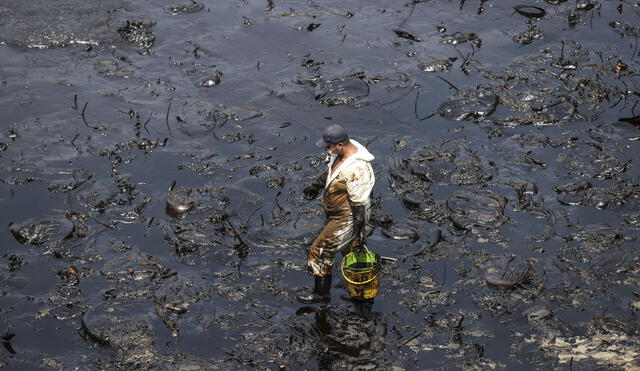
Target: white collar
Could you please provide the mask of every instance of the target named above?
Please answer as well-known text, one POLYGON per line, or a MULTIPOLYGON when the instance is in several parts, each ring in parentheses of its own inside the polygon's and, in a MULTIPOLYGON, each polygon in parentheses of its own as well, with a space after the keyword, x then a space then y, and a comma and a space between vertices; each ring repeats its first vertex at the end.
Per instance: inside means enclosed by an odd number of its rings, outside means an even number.
POLYGON ((346 159, 337 167, 333 173, 332 170, 332 166, 335 161, 337 157, 333 156, 332 156, 328 165, 328 174, 326 184, 327 187, 331 182, 331 181, 337 177, 341 170, 345 168, 350 164, 355 161, 357 157, 355 152, 354 153, 346 159))

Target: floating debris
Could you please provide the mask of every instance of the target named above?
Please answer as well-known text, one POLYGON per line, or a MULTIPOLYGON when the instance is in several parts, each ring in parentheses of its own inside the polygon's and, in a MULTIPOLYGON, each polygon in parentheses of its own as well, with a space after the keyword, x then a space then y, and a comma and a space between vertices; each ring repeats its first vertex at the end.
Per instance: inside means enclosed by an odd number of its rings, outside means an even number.
POLYGON ((226 118, 231 119, 235 121, 247 121, 259 118, 263 116, 263 112, 256 108, 243 106, 231 106, 227 107, 223 107, 221 112, 226 118))
POLYGON ((528 29, 525 31, 515 36, 513 36, 513 40, 517 43, 522 45, 526 45, 530 44, 535 40, 540 40, 544 38, 544 34, 534 22, 528 22, 528 29))
POLYGON ((193 209, 195 205, 195 202, 191 194, 191 190, 186 188, 180 188, 171 190, 166 202, 165 209, 166 214, 172 217, 179 217, 193 209))
POLYGON ((569 182, 564 184, 558 185, 554 187, 554 191, 558 194, 557 198, 558 202, 564 205, 570 206, 574 206, 581 205, 590 197, 588 190, 592 188, 592 184, 588 181, 583 179, 578 180, 569 182))
POLYGON ((52 242, 56 242, 71 236, 74 229, 74 224, 65 217, 53 217, 49 218, 34 218, 19 222, 11 222, 9 225, 9 230, 16 240, 22 244, 33 245, 39 246, 52 242))
POLYGON ((125 24, 118 29, 118 31, 122 38, 128 42, 136 45, 145 51, 143 53, 149 54, 155 42, 155 36, 152 31, 152 27, 156 24, 152 21, 136 20, 127 20, 125 24))
POLYGON ((417 42, 421 42, 422 40, 418 37, 408 32, 401 30, 397 29, 393 29, 394 33, 399 37, 413 41, 417 42))
POLYGON ((485 275, 485 280, 488 285, 495 288, 502 289, 514 289, 517 283, 515 280, 507 279, 502 279, 498 278, 494 275, 487 275, 486 277, 485 275))
POLYGON ((612 334, 599 334, 589 337, 582 336, 572 337, 567 337, 545 338, 540 341, 540 345, 543 350, 556 356, 559 363, 565 365, 585 361, 592 361, 601 366, 632 370, 640 368, 640 354, 638 351, 640 345, 637 340, 637 336, 633 336, 612 334))
POLYGON ((112 259, 105 262, 100 270, 100 274, 114 285, 104 294, 110 298, 127 301, 151 296, 153 292, 162 281, 176 274, 176 272, 161 265, 154 256, 146 255, 135 248, 119 254, 112 259))
POLYGON ((526 267, 519 272, 509 268, 516 256, 509 256, 503 269, 490 268, 484 277, 486 284, 491 287, 502 290, 511 290, 530 281, 533 271, 533 267, 530 260, 525 260, 523 265, 526 267))
POLYGON ((221 81, 220 74, 213 74, 215 75, 210 75, 202 79, 198 84, 199 86, 206 87, 210 87, 217 86, 221 81))
POLYGON ((629 69, 628 65, 620 60, 616 63, 616 64, 613 69, 616 74, 619 75, 626 73, 629 69))
POLYGON ((546 15, 546 11, 542 8, 535 6, 519 5, 517 5, 513 7, 515 11, 519 14, 529 18, 541 18, 545 16, 546 15))
POLYGON ((69 277, 74 277, 76 280, 75 284, 77 284, 81 281, 80 276, 78 272, 78 269, 74 266, 69 266, 66 272, 69 277))
MULTIPOLYGON (((448 72, 450 67, 452 66, 452 60, 449 58, 442 58, 432 57, 429 59, 423 60, 418 63, 418 68, 425 72, 448 72)), ((457 58, 452 58, 454 62, 457 58)))
POLYGON ((410 227, 399 227, 394 225, 381 230, 382 235, 389 239, 398 240, 408 240, 412 242, 416 242, 420 237, 416 230, 410 227))
POLYGON ((16 335, 13 333, 6 333, 6 334, 2 336, 1 341, 2 339, 2 343, 5 348, 10 354, 14 355, 17 353, 16 352, 10 343, 12 338, 16 335))
POLYGON ((640 128, 640 115, 638 116, 622 118, 617 119, 622 122, 626 122, 629 123, 638 128, 640 128))
POLYGON ((495 194, 489 191, 481 191, 463 190, 454 193, 448 197, 446 203, 447 207, 451 213, 450 218, 456 227, 465 230, 494 230, 506 222, 507 218, 502 214, 507 203, 507 199, 503 196, 495 194))
POLYGON ((495 112, 498 102, 498 97, 489 89, 467 89, 461 91, 442 104, 438 109, 439 114, 444 118, 459 121, 469 121, 478 122, 483 120, 495 112))
POLYGON ((154 336, 151 318, 144 314, 152 311, 148 309, 141 310, 146 304, 131 303, 114 305, 110 303, 105 303, 92 308, 83 315, 82 322, 82 328, 87 337, 98 344, 110 347, 115 351, 115 364, 128 367, 141 368, 153 368, 157 362, 154 336))
POLYGON ((188 4, 179 5, 167 7, 169 8, 166 9, 174 15, 183 14, 187 14, 199 12, 205 8, 205 4, 197 2, 192 0, 192 3, 188 4))
POLYGON ((456 185, 466 185, 483 184, 492 179, 493 175, 486 169, 482 165, 474 163, 468 163, 461 166, 459 166, 455 173, 451 174, 451 182, 456 185))
POLYGON ((321 103, 328 106, 345 105, 357 105, 359 100, 368 96, 369 94, 369 85, 362 79, 355 77, 344 77, 342 78, 337 78, 332 80, 324 81, 316 87, 316 92, 315 99, 321 103))
POLYGON ((204 288, 194 286, 191 281, 185 279, 175 278, 169 282, 166 282, 162 287, 155 292, 154 300, 155 306, 155 313, 159 316, 170 331, 172 336, 176 337, 179 336, 179 315, 184 315, 188 311, 190 306, 199 300, 207 292, 204 288))
POLYGON ((0 45, 10 45, 35 49, 43 49, 67 47, 75 45, 83 45, 90 49, 103 43, 110 42, 118 35, 108 26, 112 19, 112 11, 125 5, 122 0, 106 0, 95 3, 66 0, 59 1, 55 4, 22 4, 16 0, 5 0, 0 11, 0 45))
POLYGON ((17 271, 23 266, 27 264, 27 262, 20 257, 15 255, 11 255, 7 256, 5 255, 9 272, 13 272, 17 271))
POLYGON ((442 42, 446 44, 456 45, 464 43, 468 43, 477 48, 481 47, 481 41, 480 37, 476 33, 468 32, 457 32, 450 35, 442 35, 442 42))

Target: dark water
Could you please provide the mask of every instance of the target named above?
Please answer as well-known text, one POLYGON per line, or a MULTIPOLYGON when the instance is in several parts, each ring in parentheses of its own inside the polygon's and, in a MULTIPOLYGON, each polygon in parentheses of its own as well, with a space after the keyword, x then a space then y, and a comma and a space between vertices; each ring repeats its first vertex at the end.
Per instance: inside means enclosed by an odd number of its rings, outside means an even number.
POLYGON ((640 154, 639 5, 634 1, 371 1, 354 3, 333 1, 215 1, 189 2, 108 0, 97 2, 4 0, 0 6, 0 181, 2 262, 0 272, 1 365, 9 369, 137 369, 368 369, 639 368, 640 260, 637 253, 640 194, 637 163, 640 154), (302 191, 322 165, 323 157, 312 144, 328 123, 341 123, 376 156, 375 207, 369 248, 397 262, 386 262, 381 273, 380 293, 371 307, 340 299, 345 284, 337 278, 330 306, 303 307, 294 300, 297 291, 311 282, 304 269, 307 247, 324 222, 318 201, 304 201, 302 191), (172 218, 164 212, 168 196, 194 205, 182 217, 172 218), (510 283, 505 291, 486 284, 493 278, 510 283))

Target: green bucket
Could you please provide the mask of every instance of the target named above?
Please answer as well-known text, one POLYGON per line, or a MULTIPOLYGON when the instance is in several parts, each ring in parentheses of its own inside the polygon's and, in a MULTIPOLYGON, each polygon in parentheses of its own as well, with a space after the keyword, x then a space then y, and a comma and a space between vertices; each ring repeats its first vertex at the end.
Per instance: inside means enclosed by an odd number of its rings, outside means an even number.
POLYGON ((378 293, 379 280, 378 276, 381 266, 381 259, 380 255, 370 251, 364 252, 352 252, 344 256, 341 266, 341 271, 346 283, 346 289, 350 296, 355 299, 370 299, 375 297, 378 293))

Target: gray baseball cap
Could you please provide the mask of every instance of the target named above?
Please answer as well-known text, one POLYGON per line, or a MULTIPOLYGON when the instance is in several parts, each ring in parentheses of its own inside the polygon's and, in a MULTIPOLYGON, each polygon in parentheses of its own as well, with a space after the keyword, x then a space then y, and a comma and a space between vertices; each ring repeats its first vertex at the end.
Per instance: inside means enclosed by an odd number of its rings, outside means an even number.
POLYGON ((327 126, 323 132, 322 138, 316 142, 316 146, 323 148, 329 144, 336 144, 344 141, 350 139, 345 129, 341 125, 335 124, 331 125, 327 126))

